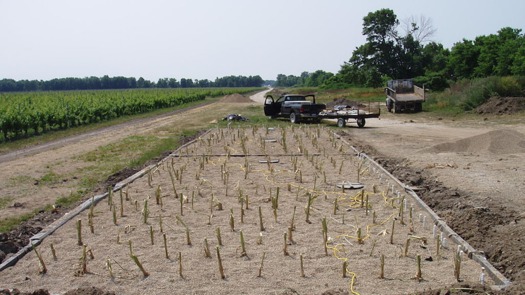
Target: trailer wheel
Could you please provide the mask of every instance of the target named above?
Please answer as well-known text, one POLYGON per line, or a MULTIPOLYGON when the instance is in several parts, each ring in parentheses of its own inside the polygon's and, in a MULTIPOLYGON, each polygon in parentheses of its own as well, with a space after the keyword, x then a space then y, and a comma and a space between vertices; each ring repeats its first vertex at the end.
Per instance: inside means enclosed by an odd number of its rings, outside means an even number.
POLYGON ((338 118, 337 122, 337 126, 341 128, 346 126, 346 120, 343 118, 338 118))
POLYGON ((290 115, 290 122, 295 124, 299 123, 299 119, 298 115, 294 112, 291 112, 290 115))
POLYGON ((358 127, 361 128, 365 126, 366 122, 365 118, 358 118, 356 121, 358 127))

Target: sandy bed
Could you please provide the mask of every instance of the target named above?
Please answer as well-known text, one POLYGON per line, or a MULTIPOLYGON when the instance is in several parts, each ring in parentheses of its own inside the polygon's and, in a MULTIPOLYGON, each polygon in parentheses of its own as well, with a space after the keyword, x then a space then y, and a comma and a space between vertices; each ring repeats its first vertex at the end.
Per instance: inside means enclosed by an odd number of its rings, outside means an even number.
MULTIPOLYGON (((94 234, 88 228, 88 212, 81 213, 83 241, 95 256, 87 261, 87 273, 79 274, 82 247, 78 245, 75 222, 70 222, 47 239, 38 248, 48 268, 47 274, 39 275, 39 264, 33 252, 27 255, 15 267, 5 270, 0 278, 0 286, 16 287, 22 290, 45 288, 56 294, 84 286, 95 286, 125 294, 210 294, 273 294, 281 294, 290 289, 302 294, 319 294, 330 289, 353 289, 362 294, 402 294, 454 284, 453 255, 456 247, 449 242, 437 257, 432 225, 419 222, 422 211, 414 206, 412 223, 408 212, 404 212, 402 226, 399 210, 402 193, 397 197, 400 186, 392 188, 369 167, 361 167, 360 181, 365 185, 365 193, 369 199, 369 211, 362 207, 359 190, 341 190, 335 185, 343 181, 357 182, 358 160, 342 142, 332 137, 328 129, 311 125, 280 130, 256 129, 221 129, 212 131, 196 143, 160 165, 153 173, 134 182, 126 190, 130 199, 123 202, 124 217, 120 217, 120 192, 115 193, 113 200, 118 224, 113 224, 112 212, 107 201, 103 201, 94 208, 94 234), (289 255, 283 254, 284 236, 291 222, 296 207, 294 241, 287 246, 289 255), (221 230, 223 244, 220 250, 226 278, 221 280, 218 269, 216 228, 221 230), (132 249, 151 276, 145 278, 131 260, 128 241, 132 242, 132 249), (327 219, 329 241, 326 255, 321 230, 323 217, 327 219), (427 238, 427 246, 413 238, 408 251, 408 257, 404 257, 405 242, 410 235, 427 238), (423 257, 421 281, 413 279, 416 272, 415 255, 423 257), (306 222, 305 206, 309 195, 316 197, 311 210, 310 223, 306 222), (379 256, 385 254, 385 279, 379 279, 379 256), (271 198, 276 196, 278 188, 279 192, 277 220, 274 219, 271 198), (207 237, 212 258, 205 258, 203 242, 207 237), (161 234, 161 230, 166 234, 169 258, 166 258, 161 234), (240 243, 241 230, 246 242, 246 255, 242 254, 240 243), (260 206, 264 220, 264 232, 260 230, 258 210, 260 206), (348 262, 348 278, 342 278, 343 260, 348 262), (266 253, 261 277, 257 276, 262 254, 266 253), (144 200, 148 200, 149 218, 144 222, 144 200), (300 255, 304 255, 304 278, 300 275, 300 255), (49 245, 54 244, 58 259, 53 261, 49 245), (178 198, 175 197, 169 170, 174 176, 178 198), (356 231, 360 228, 363 233, 363 244, 358 242, 356 231), (189 227, 191 246, 187 242, 185 226, 180 221, 189 227), (155 203, 159 187, 163 206, 155 203), (392 245, 390 236, 393 221, 396 225, 392 245), (182 278, 179 272, 179 252, 182 257, 182 278), (150 225, 154 233, 154 246, 150 240, 150 225), (259 163, 265 160, 280 160, 272 164, 259 163), (112 267, 114 278, 109 275, 108 260, 112 267), (240 202, 248 196, 248 208, 240 202), (234 220, 234 230, 230 229, 230 215, 234 220), (181 213, 180 193, 185 199, 181 213), (241 222, 241 207, 246 212, 241 222), (339 206, 334 215, 335 199, 339 206), (224 209, 219 210, 219 201, 224 209), (262 244, 258 242, 262 233, 262 244)), ((463 256, 461 280, 477 283, 481 267, 463 256)), ((408 197, 407 210, 413 204, 408 197)))

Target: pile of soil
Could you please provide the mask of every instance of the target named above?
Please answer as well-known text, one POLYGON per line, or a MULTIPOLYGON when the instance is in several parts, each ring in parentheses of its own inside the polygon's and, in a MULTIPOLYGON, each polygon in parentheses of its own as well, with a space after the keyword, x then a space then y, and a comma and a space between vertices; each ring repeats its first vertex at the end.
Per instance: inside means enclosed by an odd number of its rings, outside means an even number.
POLYGON ((0 263, 15 253, 16 253, 22 248, 29 244, 30 238, 42 230, 42 228, 51 223, 60 217, 61 208, 57 208, 56 210, 45 212, 43 210, 30 220, 26 221, 16 228, 7 233, 0 233, 0 263))
POLYGON ((224 103, 253 103, 253 101, 248 97, 244 96, 240 94, 230 94, 232 95, 228 95, 221 99, 220 101, 224 103))
POLYGON ((345 98, 337 98, 332 101, 327 103, 326 105, 328 109, 332 109, 334 106, 339 105, 345 105, 349 107, 359 108, 363 108, 367 106, 359 102, 349 100, 345 98))
POLYGON ((525 153, 525 135, 516 131, 508 129, 501 130, 497 130, 451 142, 444 143, 433 146, 427 151, 436 153, 453 152, 480 153, 502 154, 525 153))
POLYGON ((496 114, 500 115, 505 114, 511 114, 523 111, 525 111, 525 97, 491 97, 488 101, 481 105, 474 110, 479 114, 496 114))
MULTIPOLYGON (((484 252, 488 260, 504 275, 512 281, 511 286, 506 290, 489 294, 525 294, 525 258, 522 253, 525 249, 524 243, 525 227, 521 224, 525 221, 523 214, 511 210, 496 202, 488 203, 481 207, 470 204, 470 196, 459 189, 446 187, 429 172, 425 170, 411 167, 408 159, 387 157, 365 143, 353 140, 346 132, 339 133, 359 150, 364 151, 402 182, 418 188, 417 193, 425 203, 429 206, 457 233, 476 249, 484 252)), ((468 146, 477 140, 488 140, 494 144, 496 134, 490 133, 462 140, 457 146, 468 146)), ((515 136, 520 136, 520 140, 525 137, 519 133, 507 130, 500 139, 503 145, 510 142, 505 142, 505 137, 509 137, 511 142, 515 136)), ((424 294, 443 294, 439 290, 435 293, 421 293, 424 294)))

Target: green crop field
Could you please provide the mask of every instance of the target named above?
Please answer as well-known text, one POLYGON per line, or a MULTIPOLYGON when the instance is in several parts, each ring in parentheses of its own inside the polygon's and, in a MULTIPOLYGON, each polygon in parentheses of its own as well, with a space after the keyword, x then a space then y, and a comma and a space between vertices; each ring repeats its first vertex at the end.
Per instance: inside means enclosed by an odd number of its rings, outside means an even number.
POLYGON ((244 93, 256 90, 256 88, 192 88, 178 89, 152 89, 118 90, 76 91, 38 92, 8 93, 0 93, 0 143, 22 137, 28 137, 52 130, 58 130, 105 121, 120 117, 148 112, 159 109, 177 106, 211 97, 226 95, 234 93, 244 93))

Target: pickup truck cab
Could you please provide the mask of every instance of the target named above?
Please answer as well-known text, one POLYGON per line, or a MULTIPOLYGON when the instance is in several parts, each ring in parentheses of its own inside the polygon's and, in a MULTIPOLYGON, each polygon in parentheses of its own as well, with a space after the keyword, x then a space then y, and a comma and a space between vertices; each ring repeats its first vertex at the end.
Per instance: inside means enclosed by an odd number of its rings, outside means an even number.
POLYGON ((311 94, 307 95, 291 94, 286 94, 281 96, 276 100, 270 95, 266 96, 264 108, 265 115, 272 118, 281 117, 289 118, 292 123, 298 123, 302 120, 310 120, 319 122, 322 118, 318 114, 327 107, 323 104, 315 104, 315 95, 311 94), (307 99, 311 97, 311 100, 307 99))

